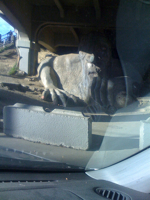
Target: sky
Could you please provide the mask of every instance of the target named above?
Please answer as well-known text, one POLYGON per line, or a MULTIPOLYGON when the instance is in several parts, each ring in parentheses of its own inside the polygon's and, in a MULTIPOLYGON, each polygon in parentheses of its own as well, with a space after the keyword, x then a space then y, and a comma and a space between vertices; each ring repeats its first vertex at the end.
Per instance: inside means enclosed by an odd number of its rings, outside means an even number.
POLYGON ((15 29, 13 27, 0 17, 0 34, 3 35, 7 33, 11 30, 13 31, 15 29))

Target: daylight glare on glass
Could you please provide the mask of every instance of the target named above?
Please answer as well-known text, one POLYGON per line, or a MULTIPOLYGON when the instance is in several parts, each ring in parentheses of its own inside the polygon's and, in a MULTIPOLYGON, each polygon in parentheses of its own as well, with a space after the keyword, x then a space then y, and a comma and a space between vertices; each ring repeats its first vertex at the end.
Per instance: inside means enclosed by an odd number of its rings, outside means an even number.
POLYGON ((15 29, 13 27, 0 17, 0 34, 3 35, 7 33, 11 30, 13 31, 15 29))

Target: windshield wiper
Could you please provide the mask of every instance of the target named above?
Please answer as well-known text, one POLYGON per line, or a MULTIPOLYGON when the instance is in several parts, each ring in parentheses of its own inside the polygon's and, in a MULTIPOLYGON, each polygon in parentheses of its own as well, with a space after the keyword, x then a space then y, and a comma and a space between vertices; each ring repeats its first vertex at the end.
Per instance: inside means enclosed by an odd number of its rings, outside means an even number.
POLYGON ((84 168, 79 166, 76 166, 50 159, 35 155, 27 152, 21 151, 15 149, 7 148, 0 146, 0 169, 3 170, 21 170, 48 171, 84 171, 84 168))
POLYGON ((0 146, 0 158, 2 155, 2 157, 4 156, 5 157, 18 159, 22 160, 23 158, 23 160, 38 161, 45 161, 54 162, 58 162, 58 161, 51 159, 45 158, 41 156, 36 155, 28 152, 23 151, 25 150, 21 151, 19 150, 6 147, 0 146))

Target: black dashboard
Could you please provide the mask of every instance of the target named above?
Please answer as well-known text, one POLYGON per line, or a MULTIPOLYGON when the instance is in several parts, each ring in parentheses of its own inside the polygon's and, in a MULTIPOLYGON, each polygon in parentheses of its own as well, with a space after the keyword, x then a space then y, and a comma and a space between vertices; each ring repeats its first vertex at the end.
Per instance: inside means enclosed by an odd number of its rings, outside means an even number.
POLYGON ((34 199, 39 200, 46 200, 50 199, 61 200, 67 199, 78 200, 84 199, 85 200, 140 200, 150 200, 150 194, 143 193, 120 186, 113 183, 101 180, 95 180, 89 177, 85 173, 79 172, 81 173, 73 173, 75 172, 69 173, 51 173, 35 172, 37 173, 29 172, 16 172, 2 171, 0 174, 0 199, 5 200, 24 200, 22 199, 30 200, 34 199))

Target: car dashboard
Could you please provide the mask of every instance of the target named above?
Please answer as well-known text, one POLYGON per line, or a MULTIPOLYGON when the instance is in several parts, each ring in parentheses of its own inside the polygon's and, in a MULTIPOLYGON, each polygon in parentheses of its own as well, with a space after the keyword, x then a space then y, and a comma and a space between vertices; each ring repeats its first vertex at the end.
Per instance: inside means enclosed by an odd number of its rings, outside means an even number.
POLYGON ((89 177, 83 172, 77 173, 73 172, 69 173, 62 172, 56 173, 32 172, 26 172, 4 171, 0 173, 0 199, 22 200, 24 199, 28 200, 34 199, 38 200, 47 199, 54 199, 58 200, 63 199, 69 199, 78 200, 80 199, 89 200, 93 199, 98 200, 105 200, 109 199, 114 200, 146 200, 150 199, 150 194, 143 193, 115 184, 111 182, 100 180, 95 180, 89 177))

